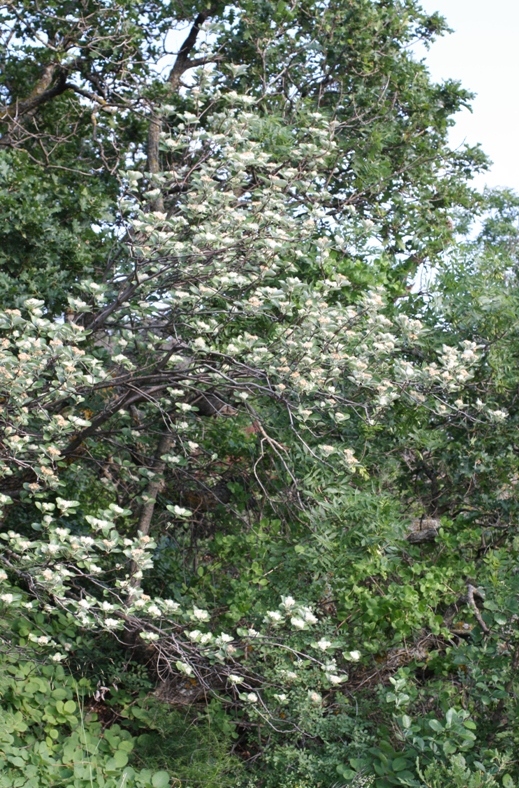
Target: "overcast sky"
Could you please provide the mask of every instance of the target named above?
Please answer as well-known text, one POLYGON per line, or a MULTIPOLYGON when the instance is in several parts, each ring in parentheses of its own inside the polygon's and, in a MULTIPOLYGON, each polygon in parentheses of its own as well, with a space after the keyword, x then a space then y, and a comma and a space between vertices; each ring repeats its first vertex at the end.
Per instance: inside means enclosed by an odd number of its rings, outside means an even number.
POLYGON ((447 18, 449 25, 455 32, 440 39, 432 46, 425 59, 435 80, 450 78, 459 79, 466 88, 478 94, 473 103, 473 114, 465 111, 458 114, 456 124, 451 133, 451 144, 458 145, 465 141, 471 144, 480 142, 494 163, 490 172, 476 179, 477 186, 509 186, 519 191, 519 0, 421 0, 426 12, 438 11, 447 18))

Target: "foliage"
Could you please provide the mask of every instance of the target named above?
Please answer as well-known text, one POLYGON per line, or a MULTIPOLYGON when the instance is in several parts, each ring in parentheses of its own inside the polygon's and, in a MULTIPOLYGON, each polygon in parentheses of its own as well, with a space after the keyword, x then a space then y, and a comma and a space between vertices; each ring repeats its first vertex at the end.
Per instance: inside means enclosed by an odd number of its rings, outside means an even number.
POLYGON ((65 673, 63 666, 49 664, 41 666, 33 662, 19 661, 12 655, 6 655, 2 661, 2 704, 0 714, 0 786, 32 786, 36 787, 66 785, 78 788, 94 784, 108 788, 118 788, 122 785, 156 788, 170 784, 166 771, 136 770, 127 765, 134 745, 131 735, 117 725, 104 729, 95 714, 85 708, 85 697, 91 689, 85 680, 77 681, 65 673))
POLYGON ((439 15, 427 16, 413 0, 202 3, 53 2, 45 7, 28 1, 2 8, 0 207, 1 212, 0 417, 2 712, 1 781, 8 785, 230 785, 265 788, 512 786, 519 784, 517 711, 518 621, 517 454, 517 198, 508 191, 475 195, 467 181, 486 162, 479 150, 450 151, 446 138, 454 113, 471 98, 456 82, 435 85, 409 52, 416 39, 429 45, 446 27, 439 15), (157 65, 169 31, 188 23, 164 79, 157 65), (411 283, 418 266, 433 272, 423 292, 411 283))
POLYGON ((234 788, 243 776, 244 769, 238 758, 229 755, 229 750, 236 735, 217 703, 209 707, 204 715, 197 715, 190 710, 175 710, 160 704, 147 702, 147 708, 149 723, 152 727, 152 732, 141 734, 136 741, 135 756, 137 761, 148 768, 165 769, 172 771, 173 784, 187 785, 191 788, 228 788, 234 788))

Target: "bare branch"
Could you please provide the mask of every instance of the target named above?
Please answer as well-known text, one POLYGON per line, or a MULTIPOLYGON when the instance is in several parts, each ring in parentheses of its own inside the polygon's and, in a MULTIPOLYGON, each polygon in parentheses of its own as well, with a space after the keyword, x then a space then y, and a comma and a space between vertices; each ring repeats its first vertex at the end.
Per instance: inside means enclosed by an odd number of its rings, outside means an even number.
MULTIPOLYGON (((216 10, 214 6, 198 14, 188 34, 181 47, 168 77, 168 83, 172 92, 178 91, 181 82, 181 78, 185 71, 191 68, 218 59, 216 58, 202 58, 190 61, 190 54, 195 46, 198 35, 203 24, 216 10)), ((147 146, 147 166, 150 173, 154 174, 160 171, 159 145, 162 122, 159 116, 153 112, 150 122, 147 146)), ((152 210, 163 210, 163 201, 160 195, 151 205, 152 210)))
POLYGON ((483 619, 475 601, 475 596, 481 599, 481 595, 477 588, 470 584, 467 584, 467 601, 473 612, 477 621, 481 628, 486 634, 490 633, 490 629, 486 624, 483 619))
POLYGON ((192 67, 189 57, 194 46, 201 28, 204 23, 214 11, 216 9, 212 8, 207 11, 199 13, 192 26, 178 53, 177 57, 168 77, 168 81, 173 91, 178 90, 183 73, 188 69, 192 67))

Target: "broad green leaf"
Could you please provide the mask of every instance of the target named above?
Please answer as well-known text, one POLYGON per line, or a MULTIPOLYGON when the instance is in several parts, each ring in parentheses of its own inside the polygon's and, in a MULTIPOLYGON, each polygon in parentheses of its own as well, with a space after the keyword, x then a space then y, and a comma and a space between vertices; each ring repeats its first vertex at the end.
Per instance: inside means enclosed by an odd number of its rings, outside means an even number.
POLYGON ((168 772, 164 771, 159 771, 154 773, 151 781, 153 788, 167 788, 170 784, 170 777, 168 772))

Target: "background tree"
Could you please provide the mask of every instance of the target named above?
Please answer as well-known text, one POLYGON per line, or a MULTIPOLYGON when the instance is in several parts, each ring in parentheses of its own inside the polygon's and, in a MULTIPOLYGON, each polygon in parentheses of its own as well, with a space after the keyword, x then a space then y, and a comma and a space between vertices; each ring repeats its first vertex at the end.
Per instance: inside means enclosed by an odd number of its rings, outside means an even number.
MULTIPOLYGON (((234 7, 219 3, 82 3, 72 8, 60 2, 44 7, 32 2, 5 4, 2 12, 3 58, 2 74, 4 175, 3 202, 6 288, 12 299, 27 293, 63 308, 66 290, 82 272, 100 281, 110 276, 121 252, 110 228, 118 223, 113 208, 120 168, 148 156, 147 171, 156 173, 162 166, 157 137, 168 116, 157 117, 157 108, 165 102, 188 110, 191 100, 189 91, 179 90, 195 66, 207 62, 220 68, 223 90, 247 89, 259 99, 264 116, 278 115, 289 128, 294 107, 309 112, 318 108, 339 124, 343 161, 332 186, 340 198, 358 209, 367 222, 375 221, 382 249, 375 266, 381 279, 397 276, 398 290, 419 263, 435 256, 450 238, 449 209, 471 199, 465 185, 468 174, 485 161, 478 149, 448 150, 446 135, 454 114, 471 98, 456 82, 433 85, 424 66, 409 54, 413 42, 429 42, 446 29, 441 17, 425 15, 416 2, 373 3, 361 0, 354 3, 242 3, 234 7), (176 57, 164 57, 171 49, 179 51, 176 57), (103 229, 92 234, 92 224, 103 229)), ((366 275, 366 262, 352 250, 348 273, 362 289, 366 275)))
POLYGON ((516 204, 510 193, 476 196, 467 181, 486 162, 479 150, 450 151, 445 140, 453 115, 470 97, 455 82, 437 86, 409 52, 414 41, 430 42, 446 28, 441 18, 424 14, 417 3, 355 1, 346 3, 136 4, 5 4, 2 131, 4 299, 1 328, 3 542, 4 659, 7 671, 3 754, 6 784, 103 784, 168 785, 171 775, 186 780, 263 786, 402 785, 513 785, 517 777, 514 672, 517 667, 514 406, 516 204), (408 291, 418 264, 436 266, 428 294, 408 291), (477 239, 459 240, 476 208, 485 210, 477 239), (167 745, 183 704, 189 704, 188 730, 167 745), (187 767, 201 740, 211 751, 197 774, 187 767), (175 55, 160 63, 170 32, 184 26, 175 55), (149 726, 163 733, 154 740, 138 735, 149 726), (215 746, 211 731, 220 731, 228 749, 215 746))

